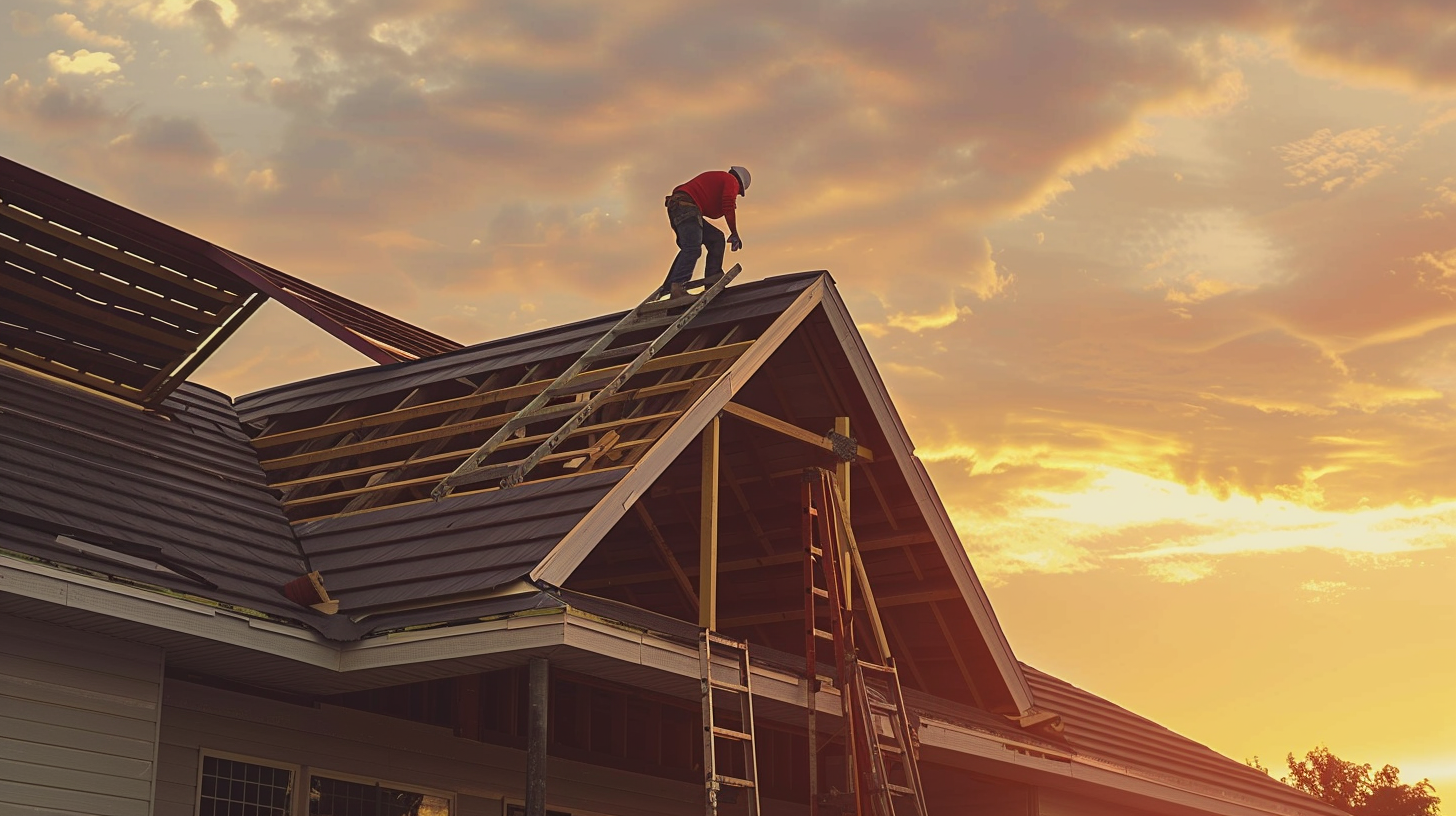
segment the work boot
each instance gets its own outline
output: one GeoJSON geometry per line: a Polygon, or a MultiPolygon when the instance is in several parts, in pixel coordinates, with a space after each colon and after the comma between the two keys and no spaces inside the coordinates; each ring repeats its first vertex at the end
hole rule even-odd
{"type": "Polygon", "coordinates": [[[670,297],[674,299],[681,297],[686,297],[688,293],[685,284],[680,282],[675,282],[670,285],[670,297]]]}

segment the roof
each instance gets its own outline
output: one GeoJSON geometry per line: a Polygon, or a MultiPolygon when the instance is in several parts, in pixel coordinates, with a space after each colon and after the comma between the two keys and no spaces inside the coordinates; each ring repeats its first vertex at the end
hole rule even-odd
{"type": "Polygon", "coordinates": [[[0,310],[0,359],[148,406],[156,406],[271,296],[377,362],[418,358],[456,348],[460,345],[243,257],[0,156],[0,310]]]}
{"type": "MultiPolygon", "coordinates": [[[[543,383],[573,360],[622,316],[617,314],[476,346],[416,362],[351,371],[267,390],[237,399],[238,412],[249,427],[269,429],[253,440],[302,542],[343,611],[357,614],[388,605],[444,601],[462,593],[483,592],[530,575],[637,464],[651,468],[653,443],[682,415],[683,405],[711,386],[752,342],[755,329],[737,327],[774,318],[820,277],[809,273],[728,289],[622,392],[613,413],[603,420],[624,433],[616,449],[632,451],[619,462],[605,460],[600,471],[566,470],[567,457],[533,471],[534,480],[509,490],[469,484],[439,504],[427,499],[430,488],[474,450],[523,400],[520,380],[543,383]]],[[[588,444],[598,424],[584,426],[562,450],[588,444]]],[[[539,427],[549,432],[566,418],[560,415],[539,427]]],[[[521,455],[517,444],[502,451],[501,458],[521,455]]]]}
{"type": "Polygon", "coordinates": [[[302,621],[332,632],[330,619],[292,603],[279,591],[283,584],[308,572],[307,562],[262,475],[227,397],[200,386],[183,384],[163,404],[167,413],[151,412],[0,364],[0,549],[235,607],[302,621]]]}
{"type": "Polygon", "coordinates": [[[1143,774],[1159,782],[1192,782],[1196,790],[1238,803],[1275,802],[1301,812],[1343,816],[1343,812],[1276,780],[1272,777],[1058,678],[1022,664],[1039,706],[1061,714],[1066,741],[1081,755],[1101,759],[1118,766],[1148,772],[1143,774]]]}

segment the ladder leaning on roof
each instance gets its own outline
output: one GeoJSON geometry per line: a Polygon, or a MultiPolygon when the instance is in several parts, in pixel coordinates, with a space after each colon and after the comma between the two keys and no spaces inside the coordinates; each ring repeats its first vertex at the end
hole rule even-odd
{"type": "Polygon", "coordinates": [[[541,392],[497,430],[495,434],[456,469],[437,484],[430,495],[437,501],[449,495],[457,485],[503,476],[500,485],[504,489],[520,484],[528,472],[565,440],[604,402],[616,393],[706,307],[741,271],[741,266],[736,264],[720,276],[689,282],[688,289],[702,286],[704,290],[681,315],[671,319],[662,333],[650,342],[613,349],[610,345],[622,334],[660,325],[668,316],[651,316],[652,312],[665,311],[684,299],[658,300],[662,290],[656,290],[622,318],[541,392]],[[531,423],[562,414],[563,408],[572,410],[570,418],[522,461],[488,465],[482,464],[501,444],[531,423]],[[589,365],[602,359],[621,357],[633,352],[637,354],[610,382],[584,403],[548,406],[550,400],[582,391],[573,384],[589,365]]]}

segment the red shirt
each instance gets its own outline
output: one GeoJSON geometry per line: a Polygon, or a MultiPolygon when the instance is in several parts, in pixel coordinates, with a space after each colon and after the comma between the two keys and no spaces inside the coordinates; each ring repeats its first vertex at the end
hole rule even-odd
{"type": "Polygon", "coordinates": [[[685,191],[691,196],[705,218],[720,218],[733,213],[736,209],[736,198],[740,191],[738,179],[732,173],[725,171],[708,171],[677,187],[674,191],[685,191]]]}

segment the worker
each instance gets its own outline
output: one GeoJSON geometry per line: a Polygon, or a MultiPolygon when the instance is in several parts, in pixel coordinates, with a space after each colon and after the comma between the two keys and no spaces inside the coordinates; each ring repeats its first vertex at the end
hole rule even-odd
{"type": "Polygon", "coordinates": [[[686,287],[703,247],[707,248],[704,278],[710,280],[722,274],[725,243],[724,234],[706,219],[725,218],[729,231],[727,242],[735,252],[743,247],[736,226],[736,197],[745,195],[750,183],[750,173],[743,166],[733,166],[727,171],[708,171],[677,187],[665,200],[669,222],[676,236],[678,251],[659,294],[679,297],[686,294],[686,287]]]}

